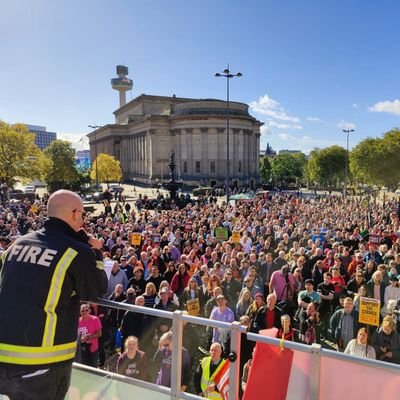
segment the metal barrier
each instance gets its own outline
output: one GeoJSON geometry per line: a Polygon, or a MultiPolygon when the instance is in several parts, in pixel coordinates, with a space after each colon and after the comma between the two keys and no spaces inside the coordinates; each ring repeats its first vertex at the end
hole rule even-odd
{"type": "MultiPolygon", "coordinates": [[[[171,388],[167,388],[130,378],[124,377],[125,381],[131,382],[139,387],[165,394],[169,394],[171,399],[201,399],[201,397],[181,391],[182,334],[184,321],[194,324],[216,328],[227,329],[231,331],[231,352],[237,353],[237,360],[230,363],[229,378],[229,400],[238,399],[238,392],[240,381],[239,373],[241,334],[247,330],[237,322],[227,323],[183,314],[181,311],[170,312],[106,300],[97,300],[94,304],[165,318],[172,319],[173,341],[171,381],[171,388]]],[[[380,361],[355,357],[323,348],[317,344],[310,346],[294,342],[284,341],[284,347],[295,351],[310,354],[311,359],[310,368],[310,373],[308,377],[308,395],[310,400],[319,400],[321,392],[321,363],[322,357],[343,361],[360,366],[377,368],[386,372],[390,375],[394,373],[400,376],[400,366],[380,361]]],[[[276,346],[280,346],[280,340],[275,338],[260,335],[252,333],[247,333],[247,339],[276,346]]],[[[111,378],[116,374],[107,373],[111,378]]],[[[106,371],[100,373],[107,375],[106,371]]]]}

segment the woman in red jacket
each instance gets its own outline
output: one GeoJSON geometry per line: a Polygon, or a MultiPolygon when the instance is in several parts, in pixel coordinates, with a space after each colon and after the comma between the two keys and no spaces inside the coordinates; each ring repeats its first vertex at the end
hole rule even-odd
{"type": "Polygon", "coordinates": [[[173,277],[171,283],[171,290],[180,298],[183,293],[184,289],[188,286],[189,278],[190,280],[190,275],[187,270],[186,266],[184,263],[180,263],[182,264],[179,264],[178,270],[173,277]]]}

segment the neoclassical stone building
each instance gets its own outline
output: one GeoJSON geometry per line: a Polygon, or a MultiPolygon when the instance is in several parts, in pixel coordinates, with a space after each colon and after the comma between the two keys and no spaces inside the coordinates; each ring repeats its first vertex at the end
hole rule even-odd
{"type": "MultiPolygon", "coordinates": [[[[226,102],[213,99],[196,99],[147,95],[142,94],[115,111],[115,123],[104,126],[88,134],[90,146],[91,159],[95,160],[95,154],[105,153],[115,156],[121,163],[124,178],[150,184],[169,180],[168,162],[171,151],[175,152],[177,178],[182,179],[185,183],[195,185],[200,184],[207,185],[224,184],[226,173],[226,102]]],[[[249,114],[247,104],[230,101],[230,171],[229,175],[231,183],[240,186],[244,184],[253,185],[258,180],[260,140],[260,128],[263,124],[249,114]]]]}

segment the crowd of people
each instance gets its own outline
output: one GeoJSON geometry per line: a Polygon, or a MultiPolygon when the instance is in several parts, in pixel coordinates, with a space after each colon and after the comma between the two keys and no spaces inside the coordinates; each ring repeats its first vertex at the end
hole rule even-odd
{"type": "MultiPolygon", "coordinates": [[[[398,202],[368,203],[355,199],[327,196],[323,198],[305,199],[292,194],[279,193],[255,198],[250,202],[218,203],[214,197],[202,203],[188,204],[184,209],[148,210],[118,203],[97,215],[88,213],[84,217],[84,229],[103,243],[103,256],[110,269],[106,299],[169,311],[182,310],[191,315],[227,322],[240,321],[253,333],[275,328],[278,337],[307,344],[320,343],[352,355],[400,364],[400,326],[398,315],[400,307],[400,234],[398,202]],[[359,323],[360,297],[368,297],[380,301],[381,315],[379,327],[366,327],[359,323]],[[221,238],[221,228],[226,236],[221,238]]],[[[107,349],[120,351],[117,373],[169,386],[172,348],[171,320],[83,303],[79,324],[80,360],[88,365],[104,367],[107,349]]],[[[229,336],[226,331],[185,324],[183,337],[182,388],[213,398],[218,398],[218,388],[205,384],[205,373],[210,378],[229,351],[229,336]],[[199,362],[199,347],[209,351],[211,364],[199,362]],[[192,382],[190,371],[196,371],[192,382]]],[[[35,203],[4,204],[0,209],[0,244],[4,250],[19,236],[40,228],[46,216],[46,200],[35,203]]],[[[252,344],[246,342],[241,353],[244,389],[251,360],[252,344]]]]}

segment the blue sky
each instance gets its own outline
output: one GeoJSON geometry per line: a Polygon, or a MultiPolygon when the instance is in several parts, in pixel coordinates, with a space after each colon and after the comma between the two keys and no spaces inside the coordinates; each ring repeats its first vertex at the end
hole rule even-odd
{"type": "Polygon", "coordinates": [[[114,77],[116,64],[127,65],[135,85],[127,100],[142,93],[201,98],[225,98],[225,80],[214,78],[214,73],[223,70],[229,61],[232,72],[240,71],[244,77],[231,81],[231,99],[250,104],[250,112],[265,123],[262,132],[261,148],[268,142],[276,149],[300,149],[308,153],[313,147],[325,147],[334,144],[347,145],[342,128],[355,128],[350,140],[350,147],[368,136],[376,137],[400,124],[399,31],[400,0],[266,0],[262,1],[216,0],[112,0],[14,0],[3,2],[0,11],[0,119],[13,123],[22,122],[46,126],[61,137],[76,141],[89,131],[88,124],[100,125],[114,122],[113,111],[118,107],[118,94],[110,88],[110,78],[114,77]]]}

